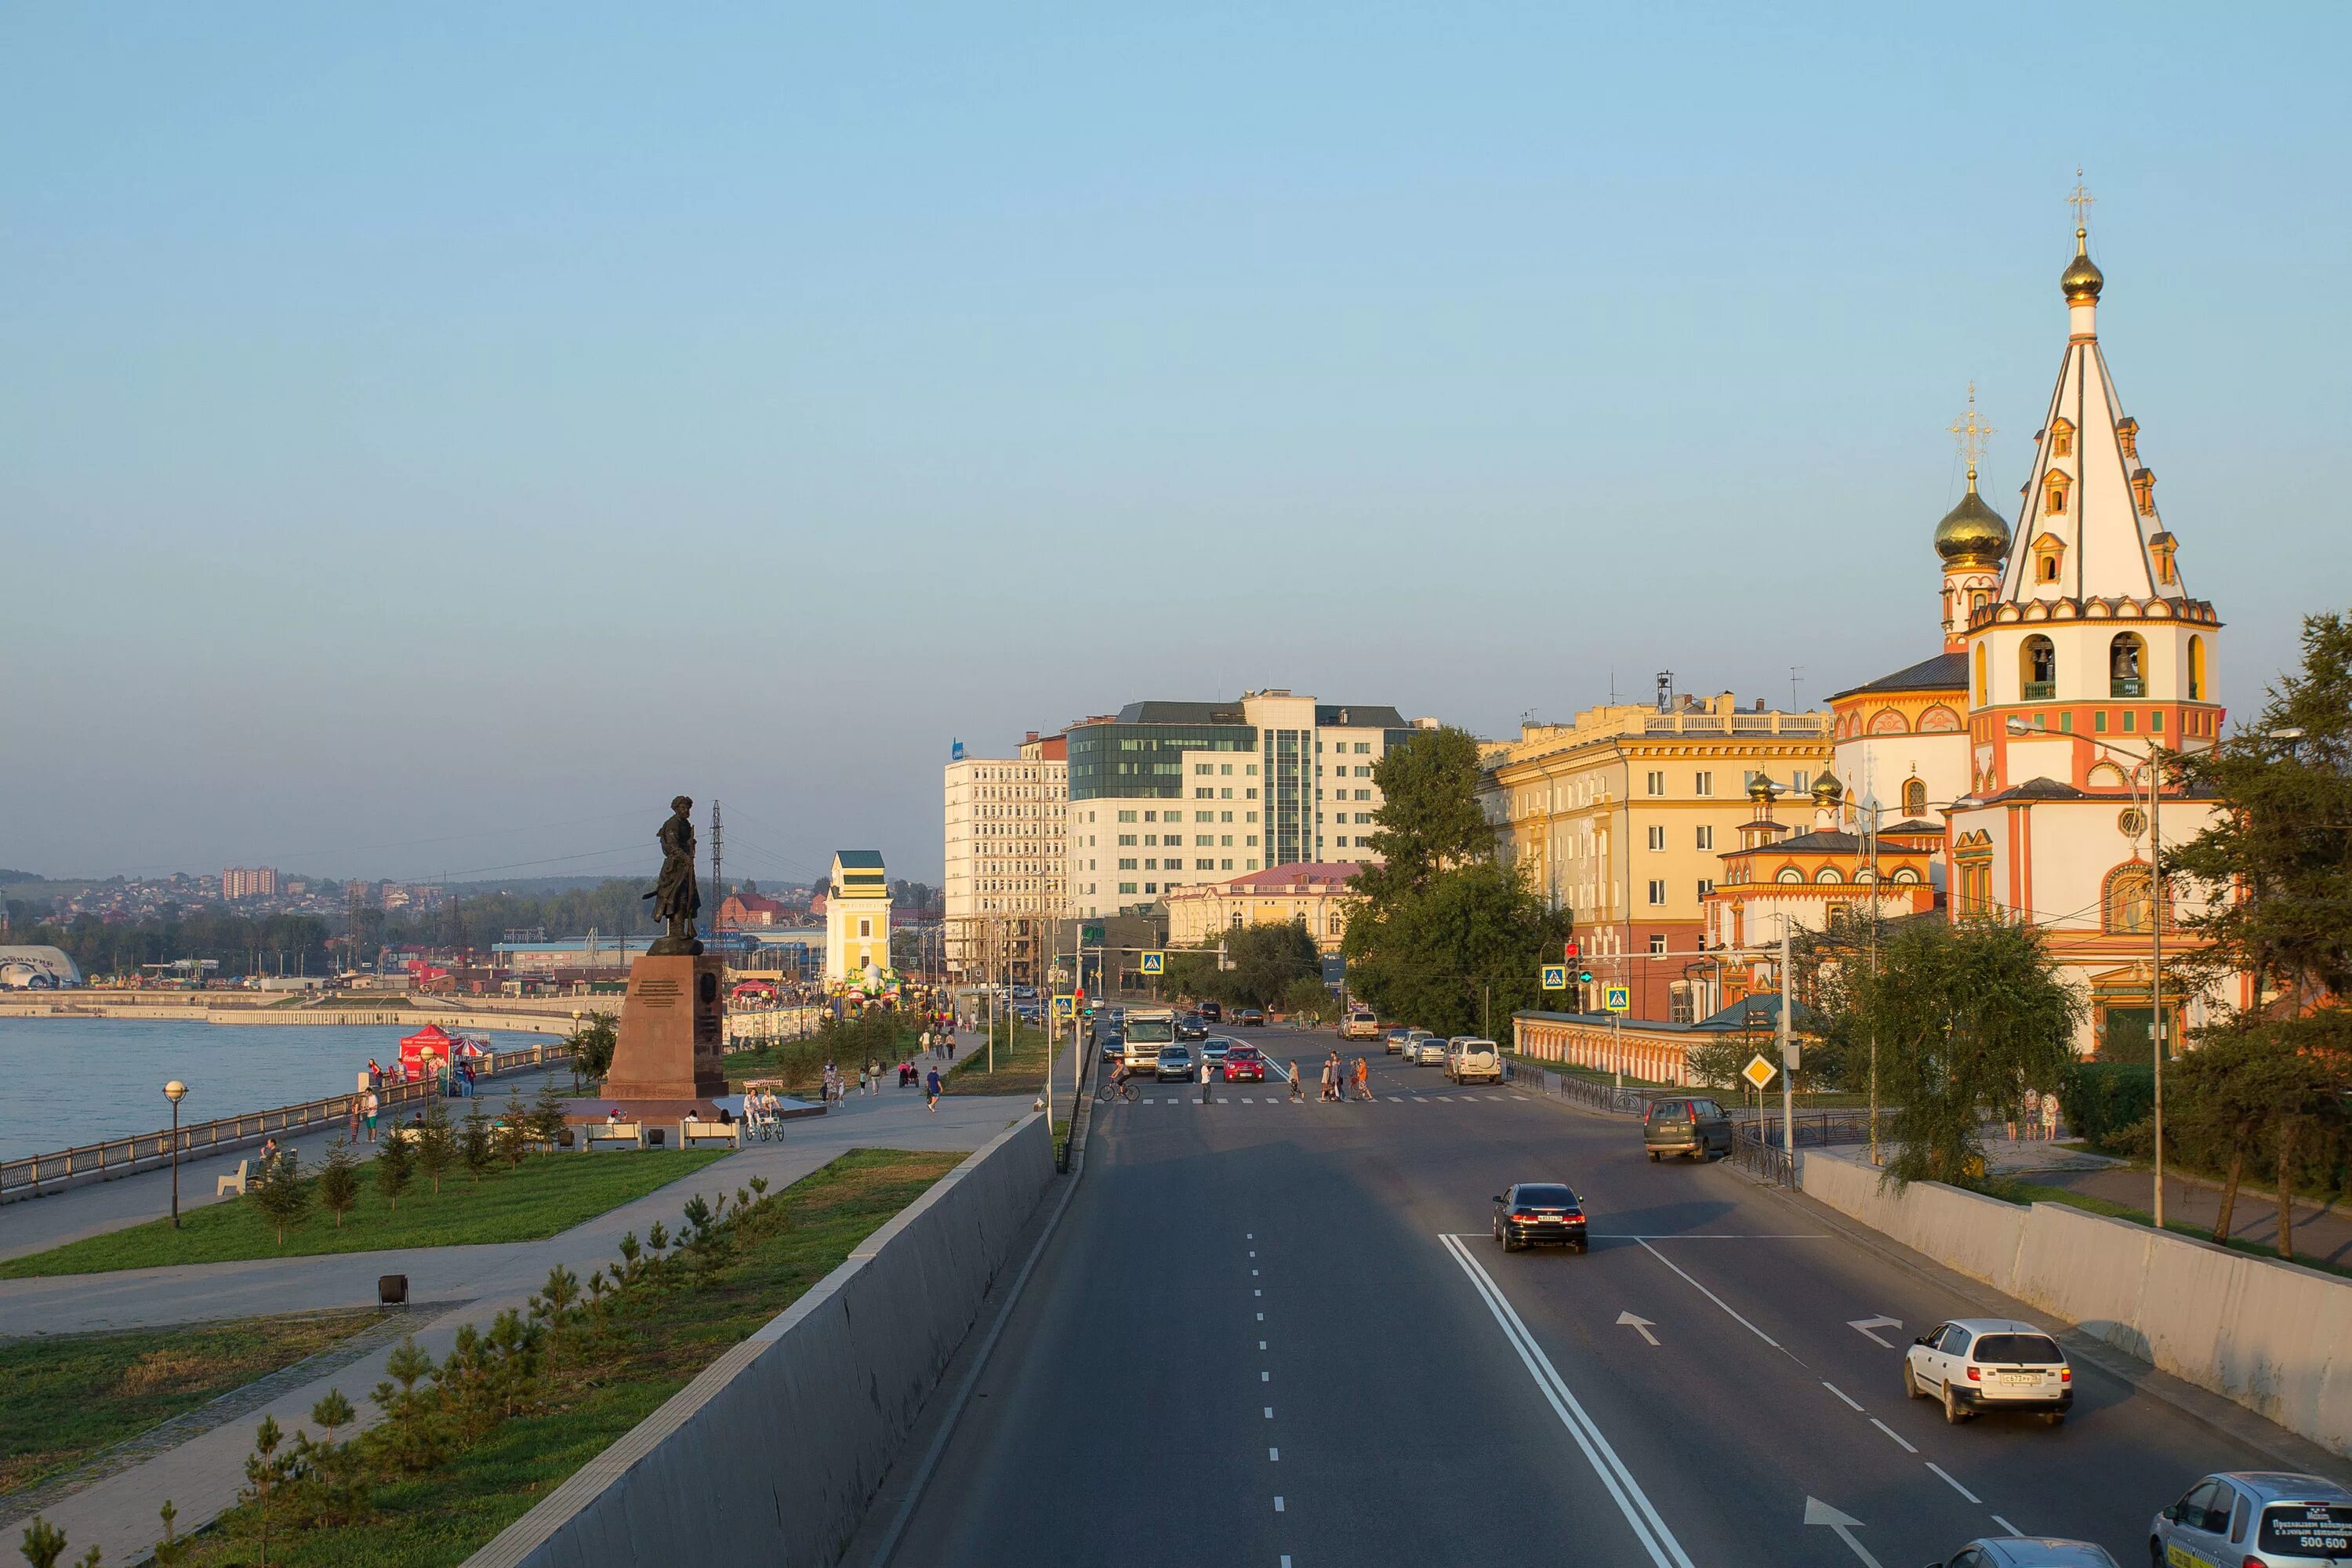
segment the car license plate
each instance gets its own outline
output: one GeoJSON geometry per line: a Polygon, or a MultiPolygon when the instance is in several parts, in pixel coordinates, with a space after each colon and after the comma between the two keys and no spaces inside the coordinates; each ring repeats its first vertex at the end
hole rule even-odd
{"type": "Polygon", "coordinates": [[[2027,1386],[2038,1384],[2042,1380],[2038,1374],[2027,1373],[2011,1373],[2003,1375],[2002,1381],[2005,1384],[2015,1386],[2027,1386]]]}

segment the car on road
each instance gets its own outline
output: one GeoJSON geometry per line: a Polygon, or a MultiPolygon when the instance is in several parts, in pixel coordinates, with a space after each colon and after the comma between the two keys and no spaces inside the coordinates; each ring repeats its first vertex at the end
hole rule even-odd
{"type": "Polygon", "coordinates": [[[1383,1040],[1384,1054],[1398,1054],[1407,1040],[1412,1037],[1414,1032],[1411,1027],[1402,1026],[1389,1030],[1383,1040]]]}
{"type": "Polygon", "coordinates": [[[2153,1563],[2258,1563],[2269,1568],[2299,1568],[2352,1561],[2352,1493],[2338,1484],[2313,1476],[2280,1470],[2212,1473],[2198,1482],[2178,1502],[2156,1515],[2150,1526],[2149,1554],[2153,1563]]]}
{"type": "Polygon", "coordinates": [[[1482,1037],[1462,1037],[1448,1041],[1444,1060],[1445,1076],[1454,1082],[1486,1081],[1499,1082],[1503,1077],[1499,1049],[1496,1042],[1482,1037]]]}
{"type": "Polygon", "coordinates": [[[1382,1031],[1374,1009],[1360,1005],[1351,1005],[1341,1018],[1338,1032],[1341,1039],[1370,1039],[1379,1037],[1382,1031]]]}
{"type": "Polygon", "coordinates": [[[1928,1568],[2118,1568],[2114,1558],[2106,1551],[2090,1542],[2054,1537],[1983,1537],[1969,1542],[1946,1562],[1931,1564],[1928,1568]]]}
{"type": "Polygon", "coordinates": [[[1265,1058],[1257,1046],[1234,1042],[1225,1055],[1223,1068],[1225,1080],[1229,1082],[1247,1081],[1264,1083],[1266,1075],[1265,1058]]]}
{"type": "Polygon", "coordinates": [[[1123,1060],[1125,1043],[1123,1036],[1115,1029],[1103,1032],[1098,1037],[1098,1047],[1099,1059],[1104,1062],[1118,1062],[1123,1060]]]}
{"type": "Polygon", "coordinates": [[[1175,1025],[1175,1038],[1180,1041],[1191,1039],[1205,1039],[1209,1034],[1208,1023],[1198,1013],[1187,1013],[1178,1016],[1175,1025]]]}
{"type": "Polygon", "coordinates": [[[1213,1000],[1205,1000],[1199,1004],[1198,1012],[1201,1017],[1209,1022],[1220,1024],[1223,1020],[1222,1004],[1213,1000]]]}
{"type": "Polygon", "coordinates": [[[1263,1010],[1254,1007],[1243,1008],[1236,1016],[1235,1023],[1241,1026],[1265,1026],[1266,1020],[1263,1010]]]}
{"type": "Polygon", "coordinates": [[[1588,1250],[1587,1221],[1580,1197],[1563,1183],[1517,1184],[1493,1198],[1493,1235],[1507,1252],[1535,1245],[1564,1245],[1581,1254],[1588,1250]]]}
{"type": "Polygon", "coordinates": [[[1194,1059],[1189,1047],[1180,1044],[1171,1044],[1160,1048],[1157,1056],[1154,1071],[1156,1080],[1164,1081],[1171,1079],[1190,1080],[1194,1073],[1194,1059]]]}
{"type": "Polygon", "coordinates": [[[1235,1043],[1229,1038],[1220,1036],[1210,1036],[1202,1043],[1201,1053],[1202,1057],[1213,1071],[1222,1071],[1231,1049],[1235,1043]]]}
{"type": "Polygon", "coordinates": [[[1704,1161],[1731,1152],[1733,1135],[1731,1121],[1717,1102],[1706,1097],[1676,1097],[1653,1100],[1645,1112],[1643,1141],[1649,1158],[1654,1163],[1667,1154],[1687,1155],[1704,1161]]]}
{"type": "Polygon", "coordinates": [[[1425,1031],[1414,1029],[1400,1050],[1403,1063],[1414,1065],[1436,1065],[1443,1060],[1446,1042],[1425,1031]]]}
{"type": "Polygon", "coordinates": [[[1948,1421],[1958,1426],[1984,1410],[2001,1409],[2037,1413],[2049,1426],[2061,1423],[2073,1402],[2072,1370],[2063,1350],[2047,1333],[2026,1322],[2003,1318],[1948,1321],[1923,1335],[1906,1350],[1902,1376],[1907,1397],[1940,1399],[1948,1421]]]}

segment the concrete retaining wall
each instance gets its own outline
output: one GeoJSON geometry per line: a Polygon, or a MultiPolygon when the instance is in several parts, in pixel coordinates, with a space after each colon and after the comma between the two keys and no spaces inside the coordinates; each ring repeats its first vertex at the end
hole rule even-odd
{"type": "Polygon", "coordinates": [[[895,1218],[783,1313],[722,1356],[662,1407],[468,1560],[467,1568],[602,1568],[677,1560],[829,1565],[836,1562],[926,1400],[965,1334],[1054,1173],[1050,1132],[1042,1116],[1031,1114],[992,1142],[895,1218]]]}
{"type": "Polygon", "coordinates": [[[1900,1194],[1881,1186],[1878,1171],[1852,1157],[1810,1150],[1802,1154],[1801,1182],[1804,1193],[1957,1270],[2051,1313],[2159,1369],[2231,1400],[2339,1454],[2352,1456],[2352,1281],[2062,1205],[2041,1203],[2025,1209],[1935,1183],[1915,1184],[1900,1194]]]}

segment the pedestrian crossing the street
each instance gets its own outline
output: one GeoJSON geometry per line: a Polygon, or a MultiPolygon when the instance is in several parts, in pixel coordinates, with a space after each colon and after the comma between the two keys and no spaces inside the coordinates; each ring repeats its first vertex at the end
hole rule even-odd
{"type": "MultiPolygon", "coordinates": [[[[1352,1094],[1339,1101],[1301,1100],[1292,1101],[1278,1094],[1262,1097],[1219,1095],[1205,1102],[1196,1094],[1179,1093],[1139,1096],[1133,1103],[1139,1106],[1192,1106],[1239,1104],[1272,1106],[1332,1103],[1352,1105],[1366,1104],[1365,1098],[1352,1094]]],[[[1370,1098],[1372,1103],[1404,1104],[1500,1102],[1535,1099],[1528,1094],[1491,1092],[1431,1096],[1408,1096],[1391,1094],[1375,1094],[1370,1098]]]]}

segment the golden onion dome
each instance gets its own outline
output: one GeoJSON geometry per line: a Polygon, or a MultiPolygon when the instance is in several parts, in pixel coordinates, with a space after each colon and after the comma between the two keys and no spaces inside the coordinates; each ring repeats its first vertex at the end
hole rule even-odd
{"type": "Polygon", "coordinates": [[[1769,804],[1779,793],[1777,788],[1769,779],[1759,773],[1750,784],[1747,793],[1751,800],[1761,805],[1769,804]]]}
{"type": "Polygon", "coordinates": [[[2087,230],[2078,227],[2077,234],[2078,247],[2076,255],[2062,275],[2062,289],[2068,304],[2096,303],[2104,287],[2103,274],[2086,255],[2087,230]]]}
{"type": "Polygon", "coordinates": [[[2005,556],[2012,540],[2008,523],[1978,494],[1972,471],[1967,494],[1939,522],[1934,533],[1934,548],[1948,564],[1991,564],[2005,556]]]}
{"type": "Polygon", "coordinates": [[[1824,773],[1815,781],[1811,787],[1811,795],[1818,805],[1833,805],[1842,799],[1844,792],[1841,782],[1832,773],[1824,773]]]}

